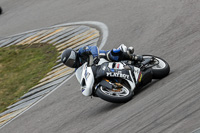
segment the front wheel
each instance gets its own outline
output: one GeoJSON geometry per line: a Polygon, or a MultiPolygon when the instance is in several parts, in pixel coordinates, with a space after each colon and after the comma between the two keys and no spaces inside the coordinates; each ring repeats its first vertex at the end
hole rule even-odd
{"type": "Polygon", "coordinates": [[[154,60],[151,65],[155,65],[152,67],[152,73],[153,79],[160,79],[165,77],[169,74],[170,70],[170,67],[168,63],[163,59],[159,57],[151,55],[143,55],[144,60],[148,58],[150,58],[154,57],[154,60]]]}
{"type": "Polygon", "coordinates": [[[122,88],[114,89],[110,89],[103,86],[99,86],[96,91],[96,95],[100,97],[100,98],[109,102],[116,103],[123,103],[127,102],[132,99],[133,95],[133,92],[129,89],[131,88],[123,86],[122,88]]]}

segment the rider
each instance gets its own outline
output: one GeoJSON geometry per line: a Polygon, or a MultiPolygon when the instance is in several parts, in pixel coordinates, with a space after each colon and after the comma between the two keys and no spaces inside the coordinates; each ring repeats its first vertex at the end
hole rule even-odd
{"type": "Polygon", "coordinates": [[[109,50],[107,51],[103,50],[99,50],[97,46],[85,46],[80,48],[77,53],[74,49],[69,48],[65,50],[64,51],[61,56],[61,60],[66,66],[74,68],[78,68],[79,67],[86,62],[89,62],[89,55],[92,55],[93,57],[93,64],[98,64],[100,57],[106,58],[107,60],[112,61],[130,60],[135,61],[142,61],[144,57],[136,55],[133,54],[134,50],[133,47],[128,47],[128,48],[123,44],[122,44],[116,49],[109,50]]]}

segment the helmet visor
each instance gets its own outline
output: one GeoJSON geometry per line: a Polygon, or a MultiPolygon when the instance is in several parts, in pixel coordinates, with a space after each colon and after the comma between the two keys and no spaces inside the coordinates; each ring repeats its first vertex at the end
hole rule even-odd
{"type": "Polygon", "coordinates": [[[70,55],[66,62],[65,61],[65,65],[70,66],[68,67],[73,67],[75,65],[76,61],[76,52],[72,50],[70,55]]]}

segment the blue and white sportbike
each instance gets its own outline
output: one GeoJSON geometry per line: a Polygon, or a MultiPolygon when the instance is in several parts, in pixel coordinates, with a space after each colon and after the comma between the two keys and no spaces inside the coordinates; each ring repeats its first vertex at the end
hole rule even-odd
{"type": "Polygon", "coordinates": [[[152,81],[152,79],[159,79],[163,78],[168,75],[170,71],[170,67],[168,63],[164,60],[162,58],[151,55],[143,55],[143,61],[138,62],[130,61],[110,62],[104,58],[100,58],[100,60],[98,64],[94,65],[88,65],[91,63],[86,63],[84,64],[76,70],[76,76],[81,86],[81,90],[83,95],[86,96],[91,96],[100,97],[100,98],[109,102],[118,103],[123,103],[128,101],[132,99],[133,96],[135,91],[141,88],[146,85],[152,81]]]}

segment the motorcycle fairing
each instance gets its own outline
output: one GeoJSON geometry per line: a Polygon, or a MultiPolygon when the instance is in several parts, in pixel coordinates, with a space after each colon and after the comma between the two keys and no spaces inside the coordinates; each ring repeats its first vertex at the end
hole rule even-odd
{"type": "Polygon", "coordinates": [[[123,69],[122,70],[122,66],[124,68],[122,64],[120,63],[106,63],[108,62],[104,63],[100,66],[97,66],[96,72],[95,73],[95,77],[96,79],[102,77],[113,77],[111,78],[116,77],[121,78],[132,81],[134,80],[131,77],[133,76],[129,74],[131,74],[129,71],[131,70],[123,69]],[[115,67],[119,68],[120,66],[120,69],[115,69],[117,68],[115,67]],[[114,66],[116,65],[116,67],[114,66]]]}
{"type": "Polygon", "coordinates": [[[87,63],[85,63],[79,68],[78,68],[76,72],[76,76],[81,85],[81,90],[83,95],[88,96],[92,95],[92,89],[94,82],[94,77],[91,67],[87,67],[87,63]]]}

